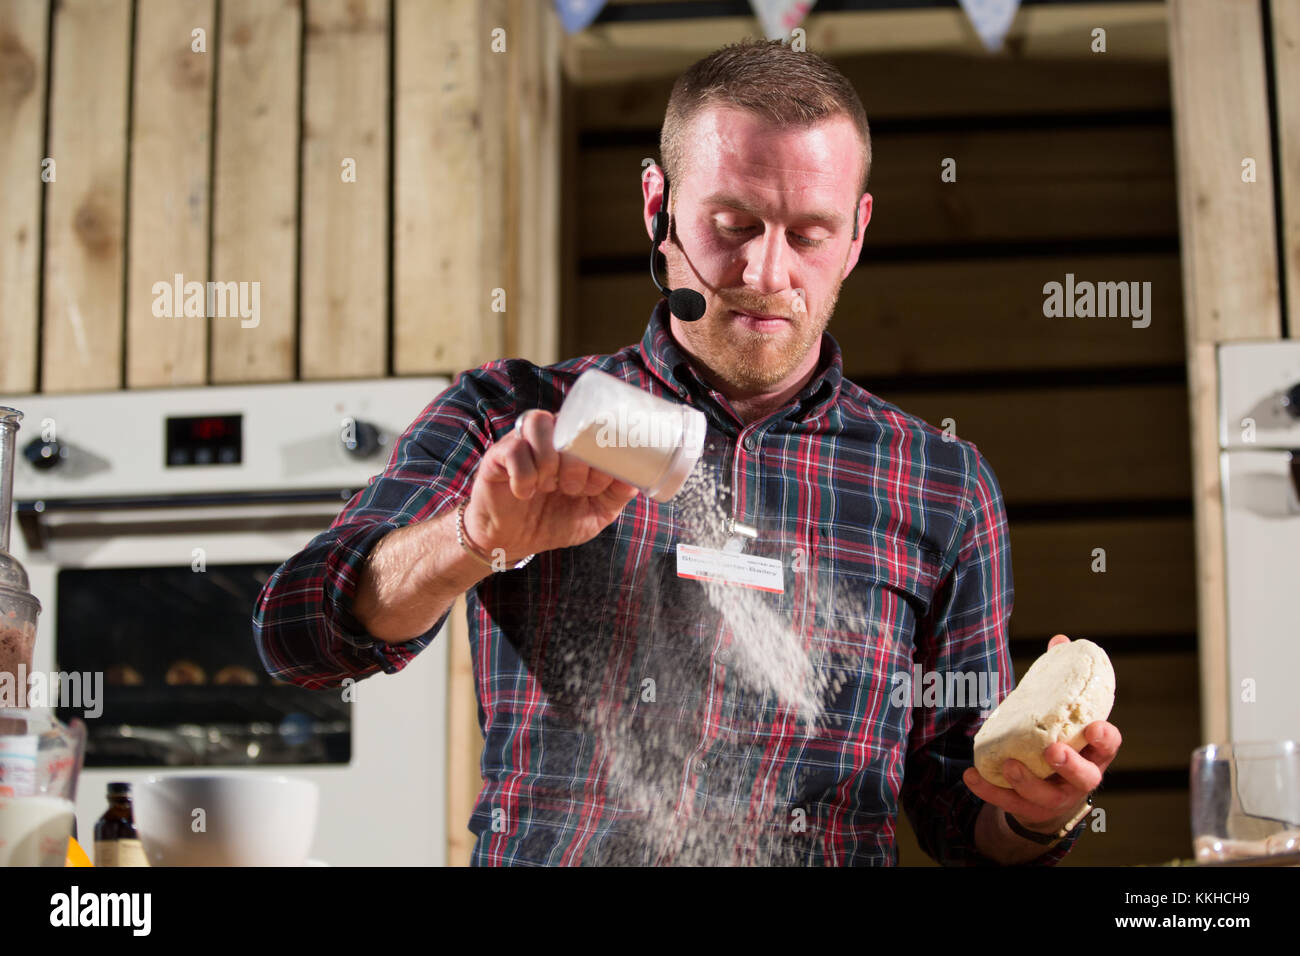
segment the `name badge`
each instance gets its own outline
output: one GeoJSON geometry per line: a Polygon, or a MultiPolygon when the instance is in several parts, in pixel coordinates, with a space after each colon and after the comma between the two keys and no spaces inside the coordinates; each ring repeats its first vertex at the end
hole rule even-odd
{"type": "Polygon", "coordinates": [[[784,577],[782,561],[741,553],[735,553],[683,544],[677,544],[677,573],[679,577],[696,580],[716,582],[780,594],[784,592],[784,577]]]}

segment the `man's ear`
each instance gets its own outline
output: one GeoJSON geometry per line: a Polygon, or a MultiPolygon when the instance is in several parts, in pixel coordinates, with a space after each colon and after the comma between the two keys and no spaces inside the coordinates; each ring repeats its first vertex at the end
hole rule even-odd
{"type": "Polygon", "coordinates": [[[663,170],[656,164],[652,164],[644,168],[641,181],[643,196],[643,216],[648,238],[654,239],[653,219],[656,212],[663,208],[663,198],[665,182],[665,176],[663,170]]]}
{"type": "Polygon", "coordinates": [[[854,211],[858,225],[857,236],[852,242],[850,248],[841,277],[842,282],[857,264],[861,251],[865,232],[871,218],[873,199],[870,193],[864,193],[859,199],[854,211]]]}

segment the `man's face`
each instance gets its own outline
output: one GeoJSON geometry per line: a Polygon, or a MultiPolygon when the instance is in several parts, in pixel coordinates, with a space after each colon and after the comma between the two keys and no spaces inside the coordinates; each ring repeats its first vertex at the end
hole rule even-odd
{"type": "MultiPolygon", "coordinates": [[[[674,233],[660,247],[666,258],[670,287],[688,286],[704,294],[707,310],[697,323],[671,320],[675,337],[727,391],[744,396],[774,392],[801,381],[815,368],[821,336],[832,314],[842,282],[857,261],[862,239],[852,240],[854,211],[862,207],[862,230],[870,216],[871,196],[859,197],[862,147],[850,119],[840,115],[809,127],[778,131],[751,113],[727,107],[702,109],[691,125],[685,171],[669,186],[674,233]]],[[[642,184],[648,208],[661,187],[653,167],[642,184]]]]}

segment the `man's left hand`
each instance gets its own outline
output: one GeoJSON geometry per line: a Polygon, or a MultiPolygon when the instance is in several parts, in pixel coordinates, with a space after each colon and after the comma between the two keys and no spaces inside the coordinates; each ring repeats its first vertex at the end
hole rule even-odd
{"type": "MultiPolygon", "coordinates": [[[[1104,771],[1114,759],[1123,740],[1118,728],[1105,720],[1092,722],[1085,729],[1086,746],[1079,753],[1063,743],[1050,744],[1043,752],[1043,757],[1057,772],[1045,779],[1039,779],[1017,760],[1009,759],[1003,764],[1003,774],[1013,783],[1013,789],[1000,787],[984,779],[974,767],[968,768],[963,775],[964,782],[976,796],[1012,815],[1024,828],[1047,834],[1055,832],[1079,812],[1089,794],[1100,785],[1104,771]]],[[[1070,639],[1059,633],[1049,641],[1049,648],[1070,639]]]]}

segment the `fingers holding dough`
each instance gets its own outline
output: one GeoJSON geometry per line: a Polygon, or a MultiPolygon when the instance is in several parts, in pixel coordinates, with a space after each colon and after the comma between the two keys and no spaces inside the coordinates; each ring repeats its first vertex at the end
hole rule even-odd
{"type": "Polygon", "coordinates": [[[1053,743],[1060,742],[1079,752],[1088,745],[1083,731],[1095,721],[1107,719],[1114,704],[1115,674],[1109,658],[1099,646],[1085,639],[1057,643],[1033,663],[1014,690],[999,704],[977,733],[974,740],[974,765],[983,778],[1000,787],[1011,788],[1011,783],[1002,774],[1003,763],[1011,757],[1019,761],[1042,780],[1056,772],[1045,759],[1042,752],[1053,743]]]}

